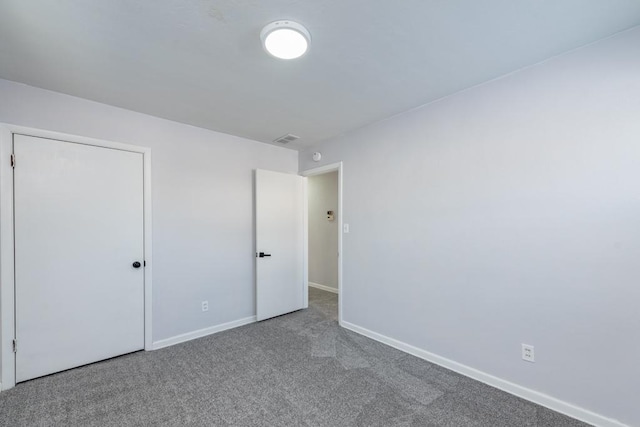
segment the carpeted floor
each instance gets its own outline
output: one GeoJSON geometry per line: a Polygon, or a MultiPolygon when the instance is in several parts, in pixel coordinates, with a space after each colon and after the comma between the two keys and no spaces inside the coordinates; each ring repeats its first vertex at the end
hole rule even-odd
{"type": "Polygon", "coordinates": [[[283,426],[492,426],[535,426],[574,427],[586,425],[338,327],[336,295],[310,288],[310,308],[305,310],[152,352],[140,352],[23,383],[11,390],[0,393],[0,426],[6,426],[283,426]]]}

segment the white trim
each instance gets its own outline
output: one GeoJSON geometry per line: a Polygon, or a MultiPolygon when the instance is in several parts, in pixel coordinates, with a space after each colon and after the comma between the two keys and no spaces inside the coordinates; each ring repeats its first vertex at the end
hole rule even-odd
{"type": "Polygon", "coordinates": [[[153,263],[152,256],[152,192],[151,183],[152,179],[151,170],[151,152],[150,148],[146,148],[143,152],[143,181],[143,187],[144,241],[144,324],[145,331],[144,334],[144,349],[148,351],[153,349],[153,322],[152,309],[153,305],[152,290],[153,263]]]}
{"type": "Polygon", "coordinates": [[[15,335],[14,259],[13,212],[13,170],[10,165],[9,158],[13,151],[13,134],[19,134],[133,152],[143,154],[144,247],[144,260],[146,264],[144,274],[144,350],[152,350],[152,253],[151,148],[37,129],[0,123],[0,218],[0,286],[0,351],[2,355],[0,367],[0,380],[6,390],[15,386],[15,356],[12,350],[12,341],[15,335]]]}
{"type": "Polygon", "coordinates": [[[235,328],[256,322],[256,316],[251,316],[245,318],[198,330],[157,341],[153,343],[153,350],[160,349],[206,336],[227,330],[235,328]]]}
{"type": "Polygon", "coordinates": [[[337,294],[339,293],[338,289],[333,287],[312,282],[308,282],[308,286],[332,293],[337,294]]]}
{"type": "Polygon", "coordinates": [[[304,286],[308,281],[308,179],[305,177],[302,178],[304,179],[303,202],[303,270],[302,282],[303,288],[303,309],[308,308],[308,286],[304,286]]]}
{"type": "Polygon", "coordinates": [[[438,365],[506,392],[550,409],[568,416],[598,427],[629,427],[616,420],[608,418],[585,409],[560,400],[551,396],[524,387],[476,369],[459,363],[408,344],[345,321],[343,321],[341,326],[352,331],[438,365]]]}
{"type": "MultiPolygon", "coordinates": [[[[335,171],[338,172],[338,257],[338,322],[342,326],[343,312],[343,290],[344,286],[343,279],[343,261],[344,257],[343,250],[343,175],[343,163],[342,161],[310,169],[300,172],[305,177],[313,176],[335,171]]],[[[305,247],[305,259],[308,259],[308,244],[305,247]]],[[[308,271],[307,273],[307,283],[308,281],[308,271]]]]}
{"type": "Polygon", "coordinates": [[[12,388],[15,383],[15,358],[12,348],[12,341],[14,337],[14,259],[13,230],[13,171],[10,165],[10,157],[12,153],[12,134],[9,128],[0,125],[0,219],[0,277],[0,348],[1,354],[0,377],[4,389],[12,388]]]}

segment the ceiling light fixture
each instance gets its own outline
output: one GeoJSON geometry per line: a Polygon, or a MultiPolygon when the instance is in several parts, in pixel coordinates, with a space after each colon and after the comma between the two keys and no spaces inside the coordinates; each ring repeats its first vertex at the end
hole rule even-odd
{"type": "Polygon", "coordinates": [[[305,27],[298,23],[287,20],[283,20],[270,23],[263,28],[260,34],[263,46],[268,53],[280,59],[295,59],[305,54],[308,49],[311,39],[310,33],[305,27]]]}

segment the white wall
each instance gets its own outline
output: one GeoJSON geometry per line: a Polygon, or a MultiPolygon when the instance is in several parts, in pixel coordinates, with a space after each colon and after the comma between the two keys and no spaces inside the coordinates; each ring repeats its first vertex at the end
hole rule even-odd
{"type": "Polygon", "coordinates": [[[351,224],[350,234],[344,234],[343,320],[633,426],[640,425],[640,33],[638,27],[620,35],[331,140],[300,153],[300,170],[319,166],[311,161],[312,151],[322,151],[323,163],[344,161],[344,222],[351,224]],[[520,360],[520,343],[535,344],[536,364],[520,360]]]}
{"type": "Polygon", "coordinates": [[[255,315],[253,200],[253,168],[297,173],[297,155],[295,151],[177,123],[114,107],[6,81],[0,79],[0,122],[44,129],[149,147],[152,151],[153,250],[153,335],[154,341],[255,315]],[[200,305],[202,300],[209,300],[209,311],[203,313],[200,305]]]}
{"type": "Polygon", "coordinates": [[[309,281],[318,284],[337,289],[338,285],[338,171],[308,177],[308,248],[309,281]],[[334,221],[327,221],[327,211],[334,211],[334,221]]]}

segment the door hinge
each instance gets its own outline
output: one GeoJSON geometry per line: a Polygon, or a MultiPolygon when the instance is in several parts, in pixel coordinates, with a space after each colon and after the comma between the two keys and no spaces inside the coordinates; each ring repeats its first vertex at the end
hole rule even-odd
{"type": "Polygon", "coordinates": [[[16,353],[17,353],[17,341],[15,338],[13,341],[13,352],[16,353]]]}
{"type": "Polygon", "coordinates": [[[15,154],[12,153],[11,156],[11,165],[14,169],[15,167],[15,154]]]}

